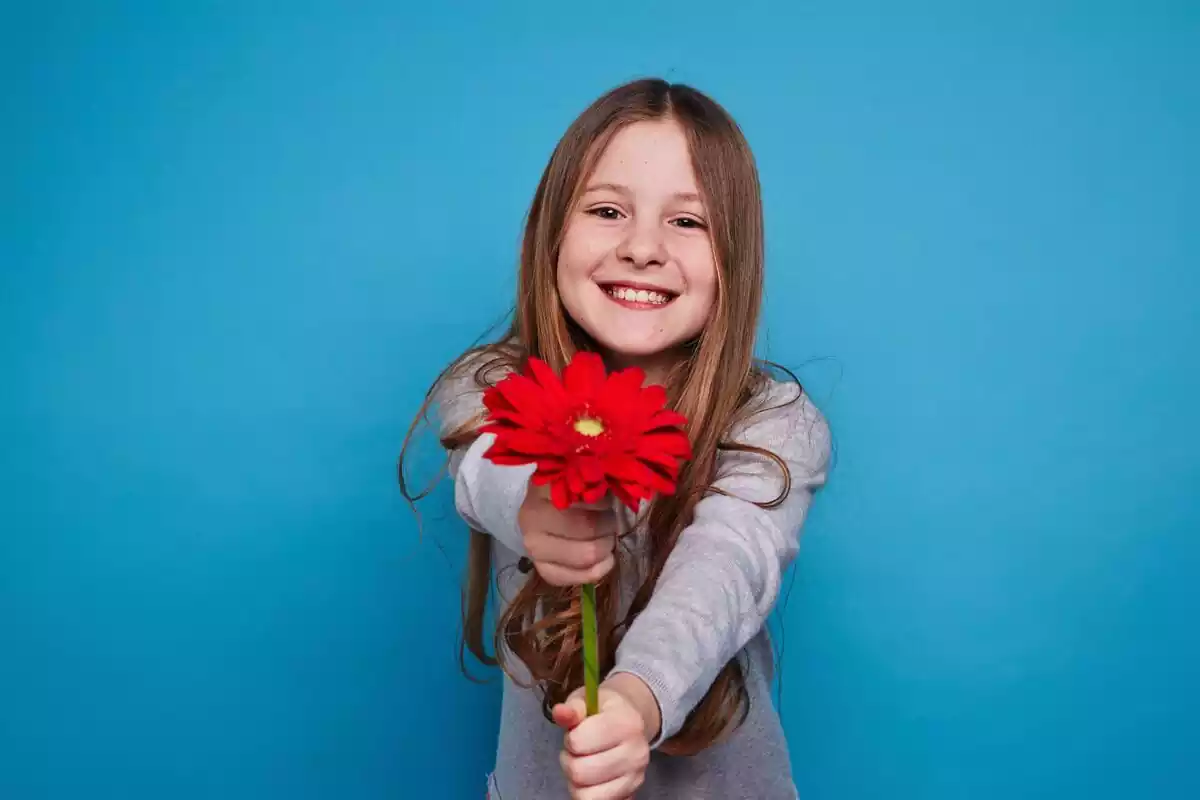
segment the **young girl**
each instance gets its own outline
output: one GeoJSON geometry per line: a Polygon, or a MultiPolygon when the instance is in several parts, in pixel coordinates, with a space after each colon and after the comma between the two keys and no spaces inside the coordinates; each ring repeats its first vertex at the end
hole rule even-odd
{"type": "Polygon", "coordinates": [[[484,663],[503,665],[505,677],[497,760],[487,788],[491,800],[647,798],[795,798],[787,746],[769,691],[774,659],[765,624],[779,593],[781,576],[797,552],[800,530],[814,493],[825,481],[830,452],[829,427],[797,383],[775,379],[753,355],[763,284],[763,225],[755,161],[737,125],[719,105],[691,87],[644,79],[615,89],[597,100],[571,125],[554,152],[534,196],[524,235],[514,323],[498,342],[471,350],[440,375],[428,399],[439,411],[441,439],[449,454],[458,512],[471,529],[463,641],[484,663]],[[544,490],[529,483],[533,467],[496,466],[483,457],[494,437],[475,433],[483,420],[482,392],[532,355],[561,370],[577,351],[599,352],[609,369],[641,367],[648,382],[666,386],[671,406],[686,416],[694,457],[682,469],[676,493],[644,504],[637,515],[625,514],[622,537],[611,505],[555,510],[544,490]],[[582,690],[578,585],[597,581],[603,667],[599,714],[586,718],[582,690]],[[499,601],[494,660],[484,648],[482,628],[494,568],[499,601]]]}

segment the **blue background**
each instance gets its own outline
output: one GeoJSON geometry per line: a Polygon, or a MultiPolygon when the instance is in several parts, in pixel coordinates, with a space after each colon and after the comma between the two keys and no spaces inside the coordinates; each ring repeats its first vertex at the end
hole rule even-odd
{"type": "MultiPolygon", "coordinates": [[[[895,3],[833,0],[801,3],[517,4],[379,4],[83,3],[0,11],[0,438],[0,798],[311,798],[480,797],[494,742],[498,684],[472,685],[456,669],[457,587],[465,540],[442,487],[424,507],[422,535],[394,485],[394,462],[407,425],[435,371],[509,308],[522,216],[546,157],[570,119],[605,88],[647,73],[693,83],[725,103],[744,126],[762,168],[770,243],[763,353],[798,368],[834,425],[840,455],[831,485],[816,506],[781,624],[787,630],[781,705],[804,798],[1196,797],[1200,668],[1197,416],[1200,272],[1200,7],[1186,2],[895,3]]],[[[435,452],[426,436],[414,478],[433,476],[435,452]]]]}

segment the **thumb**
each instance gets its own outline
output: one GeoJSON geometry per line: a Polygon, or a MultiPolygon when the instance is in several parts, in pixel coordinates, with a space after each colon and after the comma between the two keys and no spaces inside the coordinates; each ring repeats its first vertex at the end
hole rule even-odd
{"type": "Polygon", "coordinates": [[[581,723],[586,717],[585,688],[580,688],[573,692],[565,701],[554,706],[552,710],[552,715],[555,723],[561,727],[568,730],[572,729],[581,723]]]}

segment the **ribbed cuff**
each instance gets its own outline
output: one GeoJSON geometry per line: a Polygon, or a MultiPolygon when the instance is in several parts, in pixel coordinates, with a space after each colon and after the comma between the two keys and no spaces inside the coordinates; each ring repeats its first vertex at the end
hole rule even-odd
{"type": "Polygon", "coordinates": [[[609,672],[606,678],[619,673],[625,673],[635,676],[644,682],[650,690],[659,710],[660,724],[658,735],[649,744],[651,750],[656,749],[679,729],[674,710],[675,706],[665,699],[673,696],[664,678],[656,671],[641,664],[622,663],[609,672]]]}

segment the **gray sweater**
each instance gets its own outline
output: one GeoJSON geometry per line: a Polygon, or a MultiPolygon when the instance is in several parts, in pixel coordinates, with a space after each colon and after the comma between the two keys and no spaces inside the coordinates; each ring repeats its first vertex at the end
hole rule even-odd
{"type": "MultiPolygon", "coordinates": [[[[788,463],[792,489],[783,503],[765,510],[753,503],[774,500],[784,486],[778,466],[761,456],[736,452],[721,453],[715,485],[732,495],[710,494],[696,504],[692,524],[685,529],[668,559],[651,599],[620,640],[613,670],[637,675],[650,687],[661,709],[662,725],[638,800],[693,798],[788,800],[796,797],[786,742],[769,690],[774,668],[773,653],[765,624],[779,594],[782,575],[797,553],[801,529],[815,491],[825,482],[831,452],[829,428],[817,407],[792,383],[772,382],[755,403],[755,413],[730,433],[733,440],[769,449],[788,463]],[[667,756],[656,748],[678,731],[723,666],[743,650],[746,657],[751,715],[730,738],[692,757],[667,756]]],[[[483,434],[469,447],[450,455],[457,511],[470,526],[491,535],[500,602],[513,596],[525,578],[514,566],[525,553],[516,515],[534,467],[496,466],[482,456],[495,437],[483,434]]],[[[488,782],[488,800],[560,800],[568,794],[558,759],[564,732],[543,717],[539,697],[505,676],[496,766],[488,782]]],[[[444,382],[434,397],[444,431],[482,412],[481,393],[468,372],[444,382]]],[[[623,540],[620,563],[625,611],[645,566],[638,559],[645,531],[631,514],[627,519],[632,535],[623,540]]],[[[510,668],[523,666],[513,657],[510,668]]]]}

